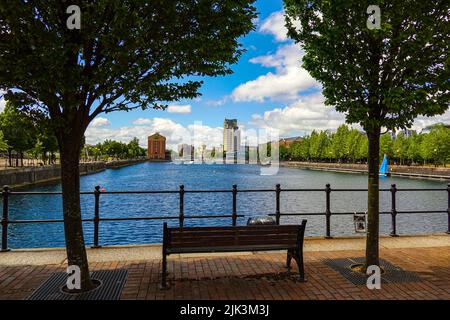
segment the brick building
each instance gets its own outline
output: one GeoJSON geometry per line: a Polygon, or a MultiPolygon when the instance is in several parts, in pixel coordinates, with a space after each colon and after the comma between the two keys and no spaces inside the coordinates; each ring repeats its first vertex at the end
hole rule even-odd
{"type": "Polygon", "coordinates": [[[147,153],[149,161],[150,160],[165,160],[166,158],[166,138],[158,133],[156,133],[148,137],[148,148],[147,153]]]}

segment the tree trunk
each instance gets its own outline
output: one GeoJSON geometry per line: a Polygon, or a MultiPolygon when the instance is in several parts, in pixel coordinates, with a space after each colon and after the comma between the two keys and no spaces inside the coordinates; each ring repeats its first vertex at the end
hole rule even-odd
{"type": "Polygon", "coordinates": [[[372,265],[379,265],[379,162],[380,158],[379,154],[380,144],[380,129],[378,128],[367,133],[368,137],[368,171],[369,175],[368,180],[368,214],[366,245],[366,267],[372,265]]]}
{"type": "Polygon", "coordinates": [[[66,247],[68,265],[75,265],[79,267],[81,272],[81,291],[86,291],[93,288],[93,284],[90,277],[88,262],[84,240],[82,223],[81,219],[80,194],[79,162],[81,138],[75,137],[68,137],[65,135],[60,146],[61,156],[61,175],[63,199],[64,224],[66,247]]]}
{"type": "Polygon", "coordinates": [[[12,151],[10,148],[8,151],[8,159],[9,167],[12,167],[12,151]]]}

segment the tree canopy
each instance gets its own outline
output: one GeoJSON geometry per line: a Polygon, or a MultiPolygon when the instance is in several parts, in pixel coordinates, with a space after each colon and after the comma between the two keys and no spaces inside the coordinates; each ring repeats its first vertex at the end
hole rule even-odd
{"type": "Polygon", "coordinates": [[[305,51],[303,58],[303,67],[322,84],[326,103],[345,113],[347,122],[358,123],[366,130],[383,127],[390,129],[410,127],[416,117],[420,115],[431,116],[444,113],[448,109],[450,93],[449,88],[450,83],[449,56],[450,48],[449,21],[448,17],[449,7],[448,1],[442,0],[416,1],[377,1],[343,0],[328,1],[320,0],[285,0],[285,6],[289,36],[301,44],[305,51]],[[368,5],[378,4],[381,11],[381,29],[370,29],[366,27],[368,5]],[[301,23],[301,28],[296,28],[297,20],[301,23]]]}

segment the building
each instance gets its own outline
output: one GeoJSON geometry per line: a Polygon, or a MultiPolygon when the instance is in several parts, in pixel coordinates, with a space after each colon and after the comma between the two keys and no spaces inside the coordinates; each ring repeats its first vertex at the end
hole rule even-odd
{"type": "Polygon", "coordinates": [[[182,145],[178,145],[178,155],[183,159],[181,160],[190,161],[194,161],[195,151],[195,149],[193,145],[185,144],[180,144],[182,145]]]}
{"type": "Polygon", "coordinates": [[[165,160],[166,158],[166,138],[158,133],[156,133],[148,137],[148,146],[147,155],[149,160],[165,160]]]}
{"type": "Polygon", "coordinates": [[[239,128],[237,124],[237,119],[224,119],[223,140],[223,151],[235,158],[240,147],[241,140],[239,128]]]}
{"type": "Polygon", "coordinates": [[[302,139],[302,137],[296,136],[298,137],[282,138],[279,141],[279,145],[280,147],[283,146],[287,148],[289,148],[291,144],[297,141],[301,141],[302,139]]]}

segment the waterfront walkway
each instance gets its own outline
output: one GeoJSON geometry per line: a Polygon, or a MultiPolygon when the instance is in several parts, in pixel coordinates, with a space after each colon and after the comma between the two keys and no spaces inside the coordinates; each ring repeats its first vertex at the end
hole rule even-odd
{"type": "MultiPolygon", "coordinates": [[[[344,258],[364,257],[364,239],[359,238],[319,239],[305,239],[305,263],[307,283],[297,282],[296,265],[289,274],[284,266],[286,254],[281,252],[269,253],[264,252],[231,254],[201,254],[171,255],[168,260],[170,289],[163,291],[159,290],[160,273],[160,245],[116,247],[88,250],[91,270],[128,269],[128,276],[120,298],[125,299],[450,299],[450,235],[434,235],[412,237],[404,236],[396,238],[385,237],[381,239],[381,258],[393,265],[417,276],[414,281],[407,281],[382,283],[381,290],[368,290],[365,285],[356,285],[330,266],[328,262],[344,258]]],[[[47,250],[19,250],[0,254],[0,299],[24,299],[53,273],[65,271],[66,265],[63,249],[49,249],[47,250]]]]}

